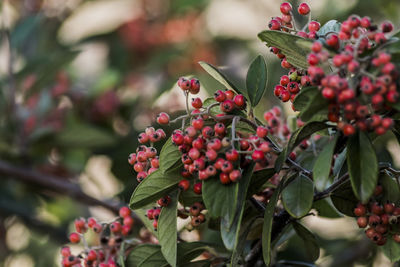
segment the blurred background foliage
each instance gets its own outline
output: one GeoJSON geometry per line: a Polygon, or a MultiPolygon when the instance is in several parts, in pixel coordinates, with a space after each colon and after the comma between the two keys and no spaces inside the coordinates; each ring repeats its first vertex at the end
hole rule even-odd
{"type": "MultiPolygon", "coordinates": [[[[128,201],[136,183],[133,171],[127,162],[127,156],[137,148],[136,134],[152,123],[158,111],[178,112],[183,106],[183,99],[174,83],[180,75],[200,77],[203,89],[201,95],[206,96],[221,87],[202,72],[197,62],[202,60],[219,66],[240,85],[253,57],[260,53],[267,58],[269,74],[268,87],[272,88],[283,73],[278,62],[257,39],[256,34],[265,28],[270,17],[278,14],[281,1],[275,0],[71,0],[1,0],[0,85],[0,267],[58,266],[58,249],[64,243],[74,218],[93,216],[106,220],[112,218],[115,207],[128,201]]],[[[352,219],[318,220],[310,217],[308,225],[319,234],[324,254],[319,263],[323,266],[353,266],[376,256],[375,264],[388,264],[361,236],[352,219]]],[[[396,0],[316,0],[307,2],[312,6],[313,16],[323,23],[332,18],[341,20],[353,13],[370,16],[377,22],[390,18],[398,28],[400,20],[400,2],[396,0]]],[[[304,254],[298,249],[299,241],[294,238],[282,248],[278,256],[286,259],[303,260],[304,254]]],[[[256,112],[258,114],[278,103],[269,90],[256,112]]],[[[205,239],[220,242],[211,231],[201,233],[205,239]]],[[[290,107],[284,109],[290,114],[290,107]]]]}

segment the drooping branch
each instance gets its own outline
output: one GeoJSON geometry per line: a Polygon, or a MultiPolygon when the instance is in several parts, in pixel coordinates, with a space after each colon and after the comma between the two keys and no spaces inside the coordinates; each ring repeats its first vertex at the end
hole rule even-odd
{"type": "MultiPolygon", "coordinates": [[[[66,195],[80,202],[93,206],[100,206],[106,208],[114,213],[118,213],[119,207],[123,205],[115,201],[109,200],[100,200],[88,195],[82,191],[79,185],[72,183],[65,179],[54,176],[41,173],[34,170],[22,167],[18,167],[11,164],[7,162],[0,160],[0,175],[6,178],[15,179],[25,183],[34,185],[38,186],[42,188],[44,192],[49,191],[52,193],[57,193],[61,195],[66,195]]],[[[136,215],[134,219],[140,220],[136,215]]]]}

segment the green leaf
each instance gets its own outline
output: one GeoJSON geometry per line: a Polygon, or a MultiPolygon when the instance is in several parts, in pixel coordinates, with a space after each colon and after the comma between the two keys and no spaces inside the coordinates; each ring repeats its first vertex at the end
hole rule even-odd
{"type": "Polygon", "coordinates": [[[281,50],[286,57],[287,61],[297,68],[308,69],[307,54],[311,51],[295,43],[298,40],[305,40],[304,38],[291,34],[284,32],[267,30],[258,34],[259,39],[267,43],[268,47],[276,47],[281,50]]]}
{"type": "Polygon", "coordinates": [[[161,252],[161,248],[159,245],[151,244],[140,244],[142,245],[137,245],[132,251],[127,258],[126,262],[126,266],[129,267],[146,266],[146,261],[151,259],[156,265],[154,266],[162,266],[166,264],[167,263],[161,252]]]}
{"type": "Polygon", "coordinates": [[[353,211],[359,202],[357,198],[354,194],[349,180],[341,185],[331,193],[330,197],[332,201],[333,204],[337,210],[343,214],[351,217],[355,217],[353,211]]]}
{"type": "Polygon", "coordinates": [[[376,154],[373,146],[366,133],[360,131],[350,137],[348,141],[347,152],[347,161],[350,177],[352,187],[355,195],[364,203],[368,202],[369,198],[373,193],[377,183],[378,177],[378,162],[376,154]]]}
{"type": "Polygon", "coordinates": [[[238,88],[219,70],[214,66],[208,63],[201,61],[199,63],[202,68],[216,80],[226,87],[228,89],[235,91],[235,92],[240,94],[244,94],[244,92],[243,92],[238,88]]]}
{"type": "Polygon", "coordinates": [[[379,177],[379,182],[382,186],[383,188],[383,196],[382,203],[384,203],[388,201],[392,202],[397,204],[400,199],[400,191],[399,186],[394,177],[389,176],[386,172],[379,177]]]}
{"type": "Polygon", "coordinates": [[[269,169],[265,169],[258,171],[254,172],[251,178],[250,184],[248,189],[247,196],[248,198],[254,194],[263,190],[263,185],[268,182],[269,179],[273,177],[276,173],[275,169],[273,168],[267,168],[269,169]]]}
{"type": "Polygon", "coordinates": [[[185,266],[192,260],[196,258],[202,254],[205,251],[210,249],[210,247],[207,243],[201,242],[179,242],[177,246],[177,250],[178,266],[185,266]]]}
{"type": "Polygon", "coordinates": [[[170,137],[165,143],[162,148],[160,152],[159,160],[160,162],[160,169],[164,172],[166,172],[172,168],[175,167],[178,162],[180,162],[181,156],[181,154],[177,146],[175,146],[172,142],[172,138],[170,137]]]}
{"type": "Polygon", "coordinates": [[[324,129],[330,127],[330,126],[322,122],[318,122],[314,121],[316,122],[310,122],[306,124],[302,127],[295,131],[291,136],[287,146],[286,146],[280,154],[275,162],[275,169],[277,172],[281,170],[283,164],[286,160],[290,152],[305,139],[309,137],[314,133],[324,129]]]}
{"type": "Polygon", "coordinates": [[[293,228],[303,241],[305,246],[305,249],[311,261],[315,261],[319,258],[320,252],[319,246],[317,241],[313,233],[308,230],[307,228],[300,224],[296,222],[293,222],[293,228]]]}
{"type": "Polygon", "coordinates": [[[262,97],[264,93],[266,88],[267,78],[267,69],[266,64],[262,56],[258,55],[251,64],[247,73],[246,82],[247,93],[252,107],[254,107],[258,104],[262,97]]]}
{"type": "Polygon", "coordinates": [[[320,191],[324,190],[328,182],[331,168],[333,155],[337,140],[340,134],[336,134],[332,141],[331,139],[328,143],[323,149],[317,158],[317,159],[314,165],[313,172],[313,177],[316,189],[320,191]]]}
{"type": "Polygon", "coordinates": [[[227,185],[221,184],[220,180],[212,176],[211,178],[203,181],[202,194],[205,205],[211,217],[217,218],[223,216],[227,218],[229,222],[233,221],[237,205],[237,196],[239,183],[234,183],[227,185]]]}
{"type": "Polygon", "coordinates": [[[394,241],[392,237],[388,237],[387,241],[385,245],[381,246],[381,248],[384,254],[388,257],[391,262],[394,262],[400,260],[400,244],[394,241]]]}
{"type": "Polygon", "coordinates": [[[171,201],[168,206],[162,208],[159,216],[157,229],[158,231],[158,240],[161,246],[161,251],[168,263],[173,267],[175,267],[177,262],[177,210],[179,190],[174,191],[176,192],[170,193],[171,201]]]}
{"type": "Polygon", "coordinates": [[[317,94],[321,94],[316,86],[308,86],[310,87],[305,87],[300,90],[300,91],[296,96],[293,102],[293,104],[295,108],[296,111],[301,111],[309,104],[311,100],[317,94]]]}
{"type": "Polygon", "coordinates": [[[317,33],[318,33],[319,36],[327,34],[329,32],[334,32],[338,33],[340,31],[341,23],[340,23],[336,20],[330,20],[324,24],[317,33]]]}
{"type": "Polygon", "coordinates": [[[302,110],[299,115],[300,119],[306,122],[316,120],[314,121],[326,120],[328,112],[328,106],[329,102],[322,95],[319,90],[315,90],[316,92],[309,93],[309,99],[306,106],[302,108],[302,110]]]}
{"type": "Polygon", "coordinates": [[[292,217],[299,218],[307,214],[312,206],[314,194],[313,185],[312,181],[307,177],[301,174],[288,184],[282,191],[282,201],[285,208],[292,217]]]}
{"type": "Polygon", "coordinates": [[[326,198],[325,199],[321,199],[317,201],[313,202],[313,204],[312,208],[316,209],[318,213],[318,216],[322,217],[331,218],[338,218],[343,217],[332,205],[330,200],[326,198]]]}
{"type": "Polygon", "coordinates": [[[182,178],[180,174],[180,168],[164,173],[159,169],[152,173],[143,180],[135,189],[131,197],[130,202],[130,208],[135,209],[141,208],[155,201],[164,196],[178,187],[178,183],[182,178]]]}
{"type": "Polygon", "coordinates": [[[68,127],[65,127],[61,133],[57,135],[56,139],[56,143],[60,146],[70,148],[76,147],[81,148],[89,148],[104,147],[111,146],[115,144],[116,140],[114,136],[111,132],[101,129],[91,125],[84,123],[70,122],[72,123],[68,123],[68,127]]]}
{"type": "Polygon", "coordinates": [[[271,238],[273,221],[274,217],[274,212],[278,201],[281,188],[283,183],[281,182],[278,187],[274,192],[269,201],[266,207],[264,215],[264,220],[262,234],[262,250],[264,262],[267,266],[270,266],[271,261],[272,257],[271,253],[272,251],[271,238]]]}
{"type": "Polygon", "coordinates": [[[237,200],[237,205],[236,210],[233,221],[230,221],[230,214],[221,217],[221,236],[225,246],[229,250],[234,250],[237,245],[244,211],[245,207],[247,193],[254,167],[255,163],[253,163],[246,168],[242,175],[242,177],[238,183],[238,189],[236,198],[237,200]]]}
{"type": "MultiPolygon", "coordinates": [[[[214,98],[209,98],[205,99],[203,103],[203,107],[206,108],[213,104],[218,103],[214,98]]],[[[210,110],[210,114],[214,116],[215,116],[221,113],[221,111],[219,105],[217,105],[213,107],[210,110]]]]}

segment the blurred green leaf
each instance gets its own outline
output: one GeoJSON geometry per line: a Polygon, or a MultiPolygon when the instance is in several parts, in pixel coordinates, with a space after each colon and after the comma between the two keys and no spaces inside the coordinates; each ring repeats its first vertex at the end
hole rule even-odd
{"type": "Polygon", "coordinates": [[[315,261],[319,258],[320,252],[319,244],[318,243],[313,233],[308,230],[307,228],[300,224],[294,221],[293,223],[293,227],[296,232],[300,237],[303,240],[306,251],[310,259],[310,260],[315,261]]]}
{"type": "Polygon", "coordinates": [[[354,194],[351,186],[350,181],[345,182],[332,192],[330,196],[333,204],[337,210],[343,214],[351,217],[355,217],[353,211],[359,202],[357,198],[354,194]]]}
{"type": "Polygon", "coordinates": [[[170,137],[165,143],[162,148],[160,152],[159,160],[160,162],[160,168],[163,172],[167,172],[168,171],[172,168],[176,166],[176,164],[180,162],[181,156],[181,154],[177,146],[172,143],[172,138],[170,137]]]}
{"type": "Polygon", "coordinates": [[[388,257],[391,262],[395,262],[399,260],[400,260],[400,244],[394,241],[392,237],[389,235],[385,244],[386,245],[381,246],[381,248],[384,254],[388,257]]]}
{"type": "Polygon", "coordinates": [[[325,23],[325,24],[321,26],[320,30],[317,32],[319,36],[324,35],[328,34],[326,33],[334,32],[338,33],[340,31],[341,23],[340,23],[336,20],[329,20],[329,21],[325,23]]]}

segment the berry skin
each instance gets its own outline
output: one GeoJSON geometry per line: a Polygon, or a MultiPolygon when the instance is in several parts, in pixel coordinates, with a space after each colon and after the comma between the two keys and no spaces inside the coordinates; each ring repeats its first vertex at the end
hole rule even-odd
{"type": "Polygon", "coordinates": [[[301,15],[308,15],[310,12],[310,8],[308,4],[306,3],[301,3],[298,8],[298,13],[301,15]]]}
{"type": "Polygon", "coordinates": [[[179,78],[178,82],[178,86],[183,90],[185,91],[189,90],[191,86],[191,82],[185,78],[184,77],[180,77],[182,78],[179,78]]]}
{"type": "Polygon", "coordinates": [[[320,23],[316,21],[312,21],[308,24],[308,28],[310,32],[317,32],[320,28],[320,23]]]}
{"type": "Polygon", "coordinates": [[[317,55],[312,53],[307,56],[307,60],[309,65],[317,65],[319,63],[319,59],[317,55]]]}
{"type": "Polygon", "coordinates": [[[290,82],[287,86],[287,90],[292,94],[297,94],[300,90],[299,86],[297,82],[290,82]]]}
{"type": "Polygon", "coordinates": [[[269,21],[268,26],[271,30],[280,30],[281,28],[281,24],[277,19],[273,19],[269,21]]]}
{"type": "Polygon", "coordinates": [[[117,221],[113,222],[110,226],[110,228],[111,232],[115,233],[119,233],[121,231],[122,227],[121,223],[117,221]]]}
{"type": "Polygon", "coordinates": [[[149,140],[149,136],[145,133],[140,133],[138,137],[138,139],[139,143],[144,144],[148,142],[149,140]]]}
{"type": "Polygon", "coordinates": [[[393,240],[397,243],[400,243],[400,234],[394,234],[393,236],[393,240]]]}
{"type": "Polygon", "coordinates": [[[225,153],[225,156],[228,161],[234,162],[238,160],[239,158],[239,154],[237,150],[235,149],[231,149],[225,153]]]}
{"type": "Polygon", "coordinates": [[[201,118],[196,118],[198,119],[194,119],[192,122],[192,126],[197,130],[201,130],[203,128],[204,124],[204,120],[201,118]]]}
{"type": "Polygon", "coordinates": [[[311,49],[314,53],[319,53],[322,49],[322,43],[317,41],[313,42],[311,49]]]}
{"type": "Polygon", "coordinates": [[[349,136],[354,134],[355,132],[355,128],[354,126],[350,124],[346,124],[343,128],[342,131],[343,129],[343,133],[345,136],[349,136]]]}
{"type": "Polygon", "coordinates": [[[224,162],[221,166],[221,171],[224,173],[230,173],[233,169],[233,164],[229,161],[224,161],[224,162]]]}
{"type": "Polygon", "coordinates": [[[226,173],[223,172],[222,174],[221,172],[219,177],[222,184],[229,184],[231,181],[229,177],[229,175],[230,174],[226,173]]]}
{"type": "Polygon", "coordinates": [[[233,170],[233,171],[229,173],[229,177],[230,181],[235,182],[236,182],[240,179],[242,175],[240,171],[238,170],[233,170]]]}
{"type": "Polygon", "coordinates": [[[61,251],[61,255],[64,257],[69,257],[71,255],[71,251],[69,247],[67,246],[63,246],[65,247],[62,247],[61,251]]]}
{"type": "Polygon", "coordinates": [[[202,183],[200,182],[195,184],[194,183],[193,189],[194,193],[199,194],[203,193],[202,192],[202,183]]]}
{"type": "Polygon", "coordinates": [[[280,9],[281,13],[285,15],[289,15],[292,9],[292,5],[290,3],[286,2],[285,2],[280,5],[280,9]]]}
{"type": "Polygon", "coordinates": [[[366,209],[364,205],[360,205],[360,203],[354,210],[354,214],[358,217],[364,216],[366,213],[366,209]]]}
{"type": "Polygon", "coordinates": [[[357,223],[359,227],[360,228],[364,228],[368,225],[368,221],[366,217],[360,217],[357,219],[357,223]]]}
{"type": "Polygon", "coordinates": [[[156,119],[158,124],[163,125],[168,124],[170,119],[169,115],[167,113],[163,112],[159,113],[156,119]]]}
{"type": "Polygon", "coordinates": [[[255,150],[252,154],[252,159],[257,162],[260,162],[264,160],[265,158],[265,157],[264,153],[260,150],[255,150]]]}
{"type": "Polygon", "coordinates": [[[210,149],[206,151],[206,159],[209,161],[214,161],[218,156],[217,152],[214,150],[210,149]]]}
{"type": "Polygon", "coordinates": [[[192,99],[192,107],[196,108],[197,109],[201,108],[203,105],[201,98],[196,98],[192,99]]]}
{"type": "Polygon", "coordinates": [[[235,96],[233,100],[236,106],[240,108],[244,108],[246,103],[245,101],[245,97],[243,95],[239,94],[235,96]]]}
{"type": "Polygon", "coordinates": [[[71,233],[69,236],[69,238],[70,242],[75,244],[80,242],[80,237],[78,233],[71,233]]]}
{"type": "Polygon", "coordinates": [[[214,94],[214,98],[216,101],[221,103],[222,102],[226,100],[226,95],[224,91],[220,90],[216,91],[214,94]]]}
{"type": "Polygon", "coordinates": [[[131,215],[131,211],[128,207],[124,206],[125,207],[121,207],[119,211],[119,213],[120,217],[126,217],[131,215]]]}
{"type": "Polygon", "coordinates": [[[163,207],[164,207],[168,206],[171,201],[171,198],[168,196],[166,196],[162,198],[157,201],[157,204],[163,207]]]}
{"type": "Polygon", "coordinates": [[[224,135],[225,133],[225,125],[222,123],[218,123],[216,124],[215,124],[214,128],[214,132],[218,135],[224,135]]]}
{"type": "Polygon", "coordinates": [[[226,100],[220,104],[220,108],[222,112],[229,113],[233,111],[235,107],[234,102],[231,100],[228,99],[226,100]]]}
{"type": "Polygon", "coordinates": [[[129,164],[134,165],[136,161],[136,153],[131,153],[128,157],[128,162],[129,164]]]}
{"type": "Polygon", "coordinates": [[[97,258],[97,254],[95,250],[90,250],[88,253],[87,257],[88,261],[95,261],[97,258]]]}
{"type": "Polygon", "coordinates": [[[225,93],[227,99],[232,100],[234,99],[235,93],[233,90],[226,90],[225,93]]]}
{"type": "Polygon", "coordinates": [[[267,128],[262,126],[258,126],[256,132],[256,133],[259,138],[264,138],[266,137],[268,133],[268,129],[267,128]]]}
{"type": "Polygon", "coordinates": [[[200,89],[200,83],[198,79],[196,79],[194,78],[190,80],[190,86],[189,91],[191,94],[195,94],[199,93],[200,89]]]}

